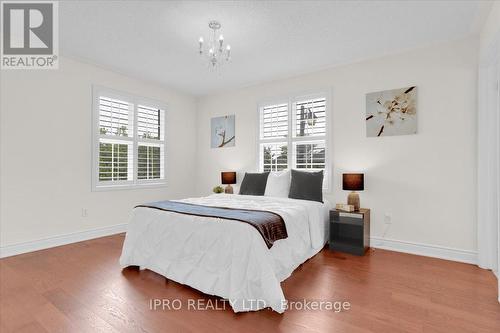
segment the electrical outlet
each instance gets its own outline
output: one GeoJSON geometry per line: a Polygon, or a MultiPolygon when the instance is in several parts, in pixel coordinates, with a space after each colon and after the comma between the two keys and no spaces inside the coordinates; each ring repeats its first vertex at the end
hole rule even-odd
{"type": "Polygon", "coordinates": [[[389,213],[385,213],[384,218],[384,223],[387,224],[391,224],[392,222],[392,217],[389,213]]]}
{"type": "Polygon", "coordinates": [[[81,216],[85,218],[86,217],[88,216],[88,213],[86,208],[82,208],[81,212],[81,216]]]}

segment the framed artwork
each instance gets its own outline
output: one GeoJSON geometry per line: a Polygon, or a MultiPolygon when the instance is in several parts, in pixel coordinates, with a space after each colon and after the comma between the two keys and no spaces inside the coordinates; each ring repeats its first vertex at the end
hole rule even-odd
{"type": "Polygon", "coordinates": [[[366,95],[366,133],[367,137],[374,137],[417,134],[417,86],[412,86],[403,88],[370,93],[366,95]]]}
{"type": "Polygon", "coordinates": [[[211,148],[231,147],[235,146],[235,115],[229,115],[225,116],[211,118],[211,148]]]}

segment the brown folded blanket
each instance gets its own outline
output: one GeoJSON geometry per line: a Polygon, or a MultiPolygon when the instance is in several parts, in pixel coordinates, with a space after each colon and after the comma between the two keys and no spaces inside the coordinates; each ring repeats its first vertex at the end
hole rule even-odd
{"type": "Polygon", "coordinates": [[[274,242],[288,237],[286,227],[283,219],[280,215],[273,212],[267,211],[218,207],[206,206],[180,202],[172,201],[161,201],[135,206],[138,207],[143,207],[173,212],[189,215],[219,218],[243,222],[252,225],[262,236],[268,248],[271,248],[274,242]]]}

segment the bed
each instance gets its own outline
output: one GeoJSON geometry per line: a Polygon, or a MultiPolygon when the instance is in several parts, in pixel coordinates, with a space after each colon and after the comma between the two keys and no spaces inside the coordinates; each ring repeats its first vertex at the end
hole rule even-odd
{"type": "Polygon", "coordinates": [[[207,294],[219,296],[229,301],[234,312],[253,311],[268,307],[282,314],[286,308],[286,300],[280,285],[299,265],[319,252],[326,242],[330,203],[276,197],[244,195],[215,194],[206,197],[177,200],[184,203],[207,206],[235,208],[273,212],[281,216],[286,226],[288,237],[277,241],[269,248],[260,234],[251,225],[237,221],[211,217],[189,215],[145,207],[137,207],[133,209],[120,260],[121,267],[138,266],[142,269],[148,269],[179,283],[190,286],[207,294]]]}

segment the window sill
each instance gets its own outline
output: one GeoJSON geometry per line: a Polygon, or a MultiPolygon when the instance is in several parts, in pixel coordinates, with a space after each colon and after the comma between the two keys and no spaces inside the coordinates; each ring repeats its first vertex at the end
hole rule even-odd
{"type": "Polygon", "coordinates": [[[128,185],[130,184],[120,185],[94,185],[92,188],[92,192],[112,191],[121,190],[137,190],[150,189],[163,188],[167,187],[167,183],[165,182],[161,182],[163,183],[147,183],[128,185]]]}

